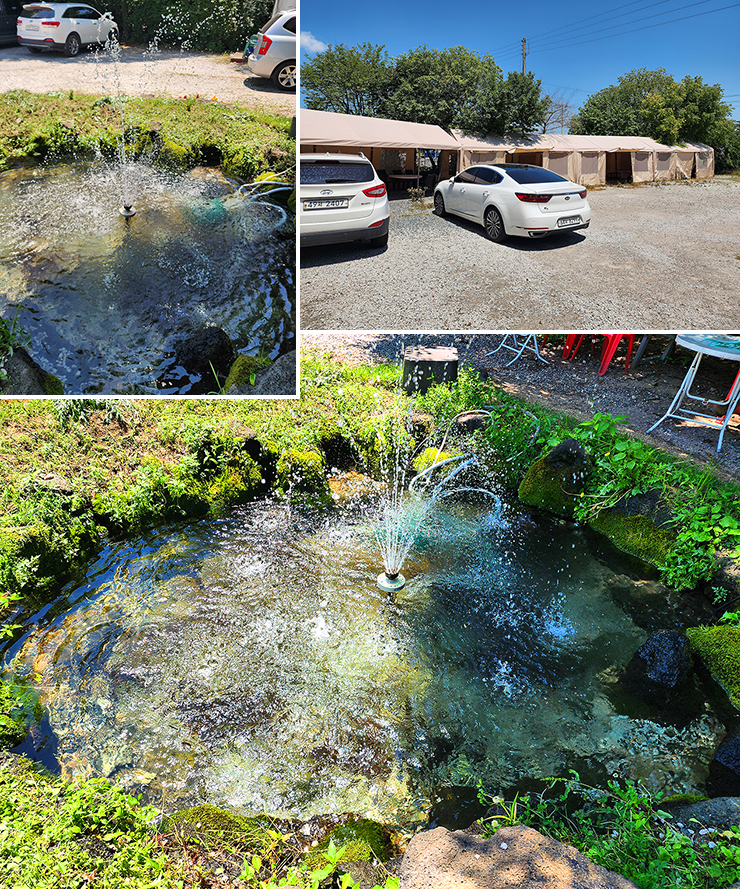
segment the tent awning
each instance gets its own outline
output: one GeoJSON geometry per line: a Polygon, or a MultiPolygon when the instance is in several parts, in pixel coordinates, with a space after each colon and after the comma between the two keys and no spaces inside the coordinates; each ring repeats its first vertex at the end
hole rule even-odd
{"type": "Polygon", "coordinates": [[[300,145],[319,145],[360,148],[370,147],[401,149],[416,148],[459,150],[459,142],[439,126],[305,109],[300,110],[300,145]]]}

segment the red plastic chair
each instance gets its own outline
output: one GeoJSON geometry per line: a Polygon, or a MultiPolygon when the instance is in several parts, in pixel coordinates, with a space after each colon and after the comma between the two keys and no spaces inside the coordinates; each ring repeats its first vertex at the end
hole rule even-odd
{"type": "MultiPolygon", "coordinates": [[[[599,376],[605,374],[613,358],[622,339],[626,336],[628,349],[625,370],[628,371],[635,338],[635,334],[593,334],[591,338],[591,349],[593,355],[595,336],[600,335],[604,337],[600,367],[598,372],[599,376]]],[[[572,334],[566,336],[566,342],[563,355],[564,358],[573,361],[587,334],[572,334]]]]}

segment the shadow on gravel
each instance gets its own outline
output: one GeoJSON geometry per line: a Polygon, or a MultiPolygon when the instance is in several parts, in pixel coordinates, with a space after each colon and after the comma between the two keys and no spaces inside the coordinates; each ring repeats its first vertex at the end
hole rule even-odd
{"type": "Polygon", "coordinates": [[[387,251],[387,247],[374,248],[361,246],[357,247],[357,241],[343,244],[312,246],[301,246],[300,268],[313,268],[340,263],[348,262],[379,255],[387,251]]]}
{"type": "Polygon", "coordinates": [[[284,90],[275,86],[272,81],[266,78],[260,78],[249,75],[244,79],[243,84],[246,88],[259,93],[265,93],[287,95],[294,91],[284,90]]]}
{"type": "MultiPolygon", "coordinates": [[[[579,232],[564,232],[541,238],[525,238],[513,236],[509,236],[497,246],[528,252],[539,252],[565,248],[584,241],[586,237],[579,232]]],[[[473,222],[451,215],[446,215],[442,221],[447,224],[451,224],[477,235],[484,240],[488,240],[483,227],[473,222]]]]}

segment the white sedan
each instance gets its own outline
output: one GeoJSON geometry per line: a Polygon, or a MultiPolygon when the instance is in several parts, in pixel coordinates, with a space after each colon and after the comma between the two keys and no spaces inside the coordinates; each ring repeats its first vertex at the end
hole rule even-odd
{"type": "Polygon", "coordinates": [[[528,237],[543,237],[554,233],[588,228],[592,217],[585,188],[539,166],[514,164],[476,165],[437,185],[434,194],[434,211],[439,216],[451,213],[470,219],[484,226],[487,237],[499,243],[508,235],[528,237]]]}

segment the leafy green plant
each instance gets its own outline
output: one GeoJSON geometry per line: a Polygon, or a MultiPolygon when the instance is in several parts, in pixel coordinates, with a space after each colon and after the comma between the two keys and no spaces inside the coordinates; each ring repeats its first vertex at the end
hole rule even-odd
{"type": "MultiPolygon", "coordinates": [[[[508,810],[510,816],[560,841],[574,846],[592,861],[630,879],[641,889],[705,889],[728,886],[740,877],[740,828],[700,834],[698,822],[685,830],[677,825],[669,811],[660,808],[661,794],[652,795],[639,783],[610,780],[605,789],[585,785],[574,770],[568,778],[549,779],[543,792],[517,798],[508,810]]],[[[508,819],[494,815],[484,819],[484,835],[491,835],[508,819]]],[[[479,799],[489,804],[501,799],[491,796],[479,785],[479,799]]]]}

